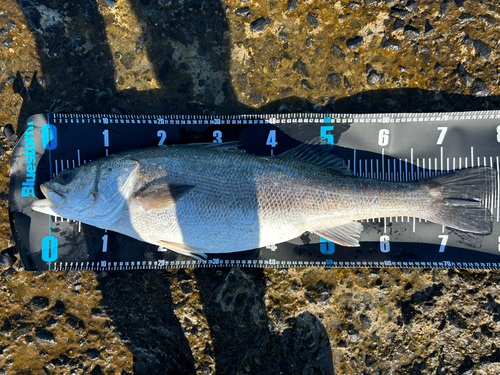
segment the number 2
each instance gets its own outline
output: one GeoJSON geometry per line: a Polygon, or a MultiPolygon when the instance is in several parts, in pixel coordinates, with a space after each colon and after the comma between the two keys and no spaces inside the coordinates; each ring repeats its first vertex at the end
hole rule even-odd
{"type": "Polygon", "coordinates": [[[158,130],[157,135],[159,138],[160,136],[160,140],[158,144],[159,146],[163,145],[166,138],[166,132],[163,130],[158,130]]]}

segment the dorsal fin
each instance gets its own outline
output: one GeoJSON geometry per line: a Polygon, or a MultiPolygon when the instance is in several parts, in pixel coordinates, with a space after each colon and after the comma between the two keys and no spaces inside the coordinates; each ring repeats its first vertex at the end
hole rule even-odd
{"type": "Polygon", "coordinates": [[[279,155],[279,157],[294,158],[310,162],[322,166],[330,168],[344,175],[353,175],[352,171],[347,166],[342,158],[334,154],[334,149],[333,145],[327,144],[325,138],[321,137],[315,137],[294,148],[279,155]]]}

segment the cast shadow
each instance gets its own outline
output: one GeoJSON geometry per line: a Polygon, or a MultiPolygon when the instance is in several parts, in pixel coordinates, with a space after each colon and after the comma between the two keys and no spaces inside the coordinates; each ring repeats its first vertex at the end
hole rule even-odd
{"type": "MultiPolygon", "coordinates": [[[[279,110],[310,111],[314,106],[299,98],[292,98],[258,109],[251,109],[238,102],[229,80],[229,56],[218,47],[228,47],[227,26],[222,5],[216,0],[184,3],[143,0],[132,4],[132,10],[143,25],[143,42],[162,88],[145,91],[129,90],[117,91],[113,53],[106,41],[104,21],[94,1],[75,0],[63,8],[57,1],[46,0],[36,3],[24,0],[20,4],[28,26],[35,36],[43,74],[34,74],[29,85],[19,73],[14,83],[14,90],[24,98],[17,126],[17,134],[24,132],[26,119],[34,113],[44,113],[193,114],[263,113],[279,110]],[[193,68],[173,58],[174,46],[164,41],[165,32],[173,40],[188,46],[196,40],[198,56],[210,70],[226,72],[222,82],[204,82],[208,87],[202,94],[193,92],[193,68]],[[221,93],[224,100],[215,106],[215,97],[221,93]]],[[[271,332],[264,301],[265,291],[264,273],[261,269],[249,270],[196,270],[196,280],[213,341],[212,348],[204,348],[203,352],[213,358],[218,374],[251,373],[277,373],[334,374],[329,340],[324,327],[312,314],[305,313],[288,322],[290,327],[281,333],[271,332]],[[227,310],[228,300],[224,306],[215,301],[222,285],[228,290],[243,283],[246,287],[236,295],[232,304],[235,310],[227,310]]],[[[171,291],[173,279],[186,276],[185,272],[171,273],[166,271],[98,273],[103,308],[114,321],[119,336],[134,355],[134,372],[138,374],[196,374],[195,362],[178,317],[174,313],[174,303],[171,291]]],[[[102,2],[113,7],[113,1],[102,2]]]]}
{"type": "MultiPolygon", "coordinates": [[[[301,98],[292,97],[274,102],[257,109],[247,107],[238,101],[229,80],[229,56],[215,47],[229,47],[226,35],[229,30],[224,14],[226,9],[217,1],[168,2],[143,0],[132,2],[132,10],[144,26],[145,44],[161,88],[147,91],[128,90],[117,91],[113,53],[106,41],[104,22],[94,1],[75,0],[67,8],[61,8],[58,2],[46,0],[35,3],[28,1],[19,2],[27,22],[35,37],[43,71],[44,89],[35,74],[27,87],[19,74],[13,87],[24,99],[16,132],[22,133],[28,116],[39,112],[145,114],[226,114],[293,112],[313,112],[319,109],[301,98]],[[212,70],[227,72],[223,82],[204,82],[210,87],[201,95],[193,91],[193,68],[174,58],[174,46],[165,42],[164,33],[171,39],[188,46],[197,41],[199,58],[212,70]],[[48,9],[71,19],[71,32],[61,23],[44,24],[44,14],[48,9]],[[220,89],[224,99],[218,105],[212,104],[220,89]]],[[[290,328],[281,331],[273,329],[265,307],[265,277],[262,269],[197,269],[194,273],[212,339],[212,346],[201,349],[205,355],[213,357],[218,374],[269,374],[273,373],[334,374],[330,343],[324,327],[312,314],[304,313],[286,323],[290,328]]],[[[164,271],[99,273],[99,289],[102,293],[102,305],[113,319],[119,335],[134,355],[134,371],[138,374],[192,374],[196,372],[193,356],[179,320],[175,315],[171,288],[174,278],[185,277],[185,272],[176,274],[164,271]]],[[[415,89],[372,90],[340,99],[319,111],[349,113],[459,111],[496,109],[500,108],[498,96],[484,98],[415,89]]],[[[280,318],[279,307],[270,312],[280,318]]],[[[110,7],[115,2],[104,0],[110,7]]]]}

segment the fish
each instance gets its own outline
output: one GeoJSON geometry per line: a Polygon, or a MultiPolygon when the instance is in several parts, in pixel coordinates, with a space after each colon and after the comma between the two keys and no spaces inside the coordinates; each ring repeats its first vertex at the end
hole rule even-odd
{"type": "Polygon", "coordinates": [[[277,156],[262,156],[245,153],[237,142],[177,145],[145,148],[121,152],[97,159],[78,167],[64,170],[51,180],[43,183],[40,188],[45,198],[34,201],[31,206],[32,210],[51,215],[55,215],[126,235],[145,242],[197,259],[206,259],[208,254],[240,252],[281,243],[298,237],[307,232],[314,233],[337,244],[350,247],[358,246],[362,228],[361,220],[401,216],[418,218],[461,231],[484,235],[491,233],[493,218],[483,201],[495,194],[497,173],[492,167],[477,167],[460,170],[414,181],[400,182],[356,177],[331,145],[326,145],[324,138],[315,138],[277,156]]]}

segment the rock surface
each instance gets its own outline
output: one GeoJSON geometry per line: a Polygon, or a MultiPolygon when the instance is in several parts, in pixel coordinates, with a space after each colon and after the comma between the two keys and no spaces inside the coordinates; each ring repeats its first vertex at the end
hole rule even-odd
{"type": "MultiPolygon", "coordinates": [[[[498,65],[500,32],[495,21],[500,11],[497,1],[326,1],[320,0],[267,2],[233,0],[192,2],[155,0],[135,1],[73,1],[69,3],[0,0],[0,125],[13,124],[20,133],[28,116],[41,112],[160,114],[268,113],[282,111],[391,112],[452,111],[498,109],[498,65]]],[[[209,269],[112,273],[74,272],[25,272],[10,250],[1,253],[0,374],[381,374],[500,374],[500,318],[499,273],[490,271],[394,269],[209,269]]],[[[0,251],[12,247],[7,208],[9,158],[12,144],[2,137],[0,143],[0,251]]]]}

